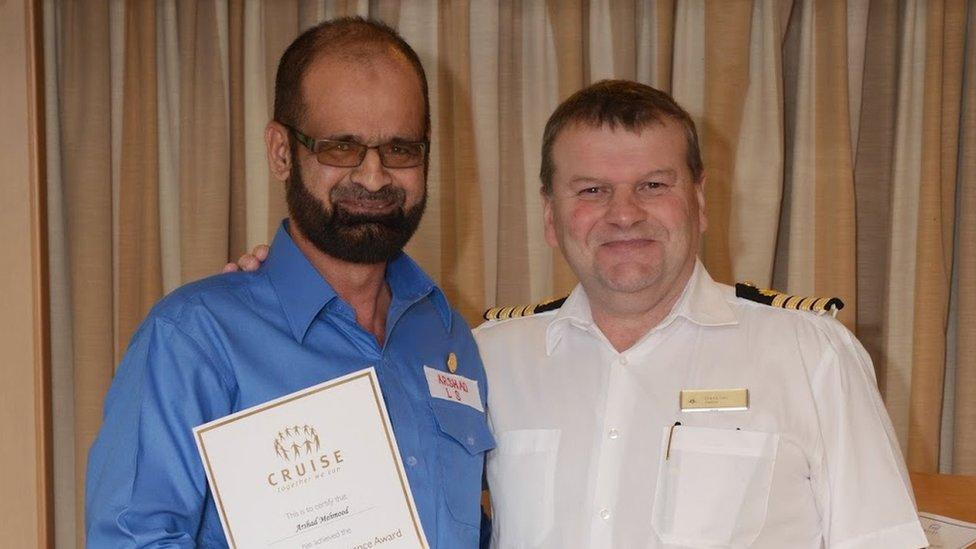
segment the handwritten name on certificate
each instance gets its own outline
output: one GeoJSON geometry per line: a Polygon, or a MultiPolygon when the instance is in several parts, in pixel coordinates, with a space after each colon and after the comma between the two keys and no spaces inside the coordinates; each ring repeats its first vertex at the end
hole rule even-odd
{"type": "Polygon", "coordinates": [[[328,381],[194,428],[194,435],[230,548],[337,548],[378,547],[389,548],[428,548],[374,369],[370,368],[328,381]]]}

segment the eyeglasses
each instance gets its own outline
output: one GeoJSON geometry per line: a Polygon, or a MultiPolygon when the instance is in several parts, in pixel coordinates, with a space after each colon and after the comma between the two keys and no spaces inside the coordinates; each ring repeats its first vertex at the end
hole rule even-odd
{"type": "Polygon", "coordinates": [[[353,141],[325,139],[315,140],[292,127],[285,125],[295,136],[297,140],[316,156],[317,161],[323,165],[335,167],[352,168],[360,165],[369,149],[377,149],[381,163],[384,167],[393,169],[417,167],[423,164],[428,147],[428,141],[409,142],[396,141],[370,146],[353,141]]]}

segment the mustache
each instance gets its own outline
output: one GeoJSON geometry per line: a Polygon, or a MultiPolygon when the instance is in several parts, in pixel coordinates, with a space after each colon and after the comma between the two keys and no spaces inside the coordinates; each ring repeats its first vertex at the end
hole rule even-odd
{"type": "Polygon", "coordinates": [[[335,205],[340,202],[345,201],[352,201],[387,202],[395,204],[402,207],[406,198],[405,191],[398,187],[391,185],[387,185],[376,191],[371,191],[356,183],[349,183],[342,185],[337,185],[330,192],[330,201],[335,205]]]}
{"type": "Polygon", "coordinates": [[[402,189],[388,185],[376,191],[371,191],[356,183],[351,183],[334,187],[330,192],[334,221],[340,226],[350,227],[365,225],[377,225],[392,229],[398,228],[404,221],[406,214],[403,206],[406,199],[405,193],[402,189]],[[367,212],[351,212],[342,203],[347,201],[356,202],[374,202],[394,204],[397,206],[390,211],[373,213],[367,212]]]}

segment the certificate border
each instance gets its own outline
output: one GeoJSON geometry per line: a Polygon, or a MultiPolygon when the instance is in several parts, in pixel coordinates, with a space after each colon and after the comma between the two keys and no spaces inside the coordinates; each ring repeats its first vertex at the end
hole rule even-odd
{"type": "MultiPolygon", "coordinates": [[[[919,518],[924,518],[935,523],[947,525],[968,530],[972,530],[968,522],[946,516],[924,511],[918,511],[919,518]],[[958,524],[963,522],[963,525],[958,524]]],[[[971,549],[976,546],[976,542],[970,541],[961,549],[971,549]]],[[[923,534],[927,529],[923,527],[923,534]]]]}
{"type": "Polygon", "coordinates": [[[418,518],[416,514],[416,504],[411,505],[412,500],[409,494],[404,477],[405,473],[402,466],[388,420],[388,415],[383,413],[385,406],[377,385],[377,379],[374,368],[371,367],[357,374],[351,374],[345,379],[331,383],[324,384],[318,387],[270,404],[259,405],[240,415],[224,420],[218,420],[212,424],[200,429],[196,430],[195,434],[202,453],[207,471],[214,482],[211,486],[214,493],[220,515],[227,527],[230,545],[236,549],[237,545],[226,514],[216,479],[203,438],[203,434],[209,431],[273,408],[358,380],[364,377],[368,378],[376,406],[376,410],[379,414],[390,451],[395,463],[402,493],[409,510],[415,533],[419,542],[422,547],[429,547],[425,541],[418,524],[418,518]]]}

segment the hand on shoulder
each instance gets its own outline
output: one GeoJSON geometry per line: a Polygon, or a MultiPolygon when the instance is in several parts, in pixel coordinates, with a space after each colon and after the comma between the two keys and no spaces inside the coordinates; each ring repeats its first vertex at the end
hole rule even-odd
{"type": "Polygon", "coordinates": [[[243,255],[235,262],[228,262],[223,268],[221,272],[226,273],[241,271],[246,272],[251,272],[256,271],[267,258],[270,250],[269,246],[265,244],[261,244],[254,247],[252,251],[243,255]]]}

